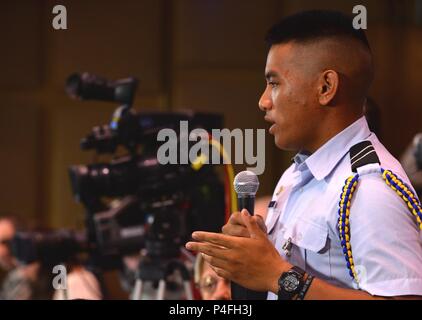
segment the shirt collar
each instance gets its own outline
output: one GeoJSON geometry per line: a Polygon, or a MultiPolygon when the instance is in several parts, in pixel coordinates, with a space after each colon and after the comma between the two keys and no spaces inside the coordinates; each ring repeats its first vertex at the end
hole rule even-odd
{"type": "Polygon", "coordinates": [[[316,180],[321,180],[328,176],[353,145],[368,138],[371,133],[369,129],[368,124],[365,117],[363,116],[332,138],[310,156],[304,153],[298,153],[292,160],[296,163],[296,168],[302,171],[305,164],[316,180]]]}

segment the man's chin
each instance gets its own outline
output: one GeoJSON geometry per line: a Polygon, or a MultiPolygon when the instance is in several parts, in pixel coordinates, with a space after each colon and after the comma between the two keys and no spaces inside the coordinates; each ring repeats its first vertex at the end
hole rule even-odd
{"type": "Polygon", "coordinates": [[[274,140],[276,147],[284,151],[295,152],[297,151],[297,148],[291,143],[290,143],[284,139],[280,138],[279,136],[275,135],[274,140]]]}

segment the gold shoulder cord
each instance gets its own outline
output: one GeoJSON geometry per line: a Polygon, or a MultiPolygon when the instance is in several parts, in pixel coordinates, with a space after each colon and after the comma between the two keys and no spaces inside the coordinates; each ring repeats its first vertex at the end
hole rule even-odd
{"type": "MultiPolygon", "coordinates": [[[[339,217],[338,222],[338,227],[341,244],[350,276],[358,283],[359,283],[353,260],[352,249],[350,241],[351,237],[349,218],[350,216],[350,207],[353,194],[357,186],[359,178],[359,174],[357,173],[353,176],[351,176],[346,180],[340,196],[339,208],[338,213],[339,217]]],[[[421,203],[412,191],[410,187],[399,178],[393,172],[379,168],[383,179],[390,188],[395,191],[400,198],[406,203],[409,210],[415,217],[419,227],[422,231],[422,214],[421,203]]],[[[372,161],[367,162],[363,161],[363,165],[374,162],[372,161]]],[[[365,142],[371,144],[368,140],[365,142]]]]}

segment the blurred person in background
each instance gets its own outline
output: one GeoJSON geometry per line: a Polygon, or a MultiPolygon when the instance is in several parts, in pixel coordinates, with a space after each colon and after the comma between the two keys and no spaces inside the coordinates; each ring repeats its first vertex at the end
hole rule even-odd
{"type": "Polygon", "coordinates": [[[416,191],[420,199],[422,195],[422,132],[416,135],[411,143],[407,147],[400,159],[400,161],[410,180],[416,191]]]}
{"type": "Polygon", "coordinates": [[[219,276],[214,271],[209,263],[205,261],[202,254],[198,254],[196,258],[194,273],[194,280],[197,287],[203,300],[231,300],[231,292],[230,281],[219,276]]]}
{"type": "Polygon", "coordinates": [[[82,265],[75,265],[69,268],[71,270],[67,276],[67,289],[63,290],[55,290],[53,296],[53,300],[72,300],[76,299],[91,300],[102,300],[104,297],[103,289],[99,280],[94,273],[87,268],[82,265]]]}
{"type": "Polygon", "coordinates": [[[16,229],[15,224],[11,217],[5,216],[0,217],[0,269],[4,277],[4,273],[9,271],[16,267],[16,263],[15,259],[12,254],[9,246],[9,242],[13,239],[16,229]]]}
{"type": "Polygon", "coordinates": [[[25,265],[21,264],[13,255],[10,244],[16,233],[18,226],[16,217],[11,215],[4,215],[0,217],[0,267],[4,273],[1,278],[0,295],[0,300],[18,300],[41,299],[50,299],[52,294],[52,290],[49,271],[44,269],[39,262],[35,262],[25,265]]]}

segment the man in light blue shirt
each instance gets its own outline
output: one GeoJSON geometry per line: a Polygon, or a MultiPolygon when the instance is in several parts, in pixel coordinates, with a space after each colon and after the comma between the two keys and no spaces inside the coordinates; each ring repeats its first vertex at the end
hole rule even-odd
{"type": "Polygon", "coordinates": [[[386,184],[381,175],[381,168],[390,170],[409,186],[409,192],[414,192],[401,166],[369,129],[362,110],[373,76],[372,55],[364,31],[353,29],[352,20],[340,13],[327,11],[308,11],[286,18],[270,30],[267,39],[270,45],[266,67],[267,86],[259,102],[260,109],[265,112],[265,119],[271,123],[270,133],[274,135],[275,143],[280,149],[297,151],[292,164],[285,172],[276,186],[266,219],[266,232],[261,228],[258,216],[251,217],[246,211],[234,213],[221,234],[195,232],[192,237],[199,242],[189,242],[186,248],[201,252],[217,273],[251,290],[268,291],[268,299],[334,299],[417,298],[422,295],[422,241],[417,219],[408,209],[408,205],[386,184]],[[339,202],[346,179],[356,174],[360,174],[356,187],[344,190],[353,194],[349,209],[351,214],[345,220],[347,238],[339,229],[339,202]],[[351,150],[363,143],[363,147],[353,154],[351,150]],[[349,257],[354,256],[346,262],[344,252],[349,257]]]}
{"type": "MultiPolygon", "coordinates": [[[[350,276],[345,262],[338,234],[338,199],[346,178],[353,175],[348,150],[358,142],[366,140],[371,141],[383,167],[389,169],[405,179],[410,184],[400,165],[382,145],[374,134],[369,131],[366,119],[362,117],[330,140],[310,156],[299,154],[294,157],[294,162],[283,175],[278,184],[272,200],[279,204],[274,208],[269,208],[266,223],[269,237],[284,259],[333,285],[346,288],[358,288],[378,296],[388,296],[422,294],[422,275],[420,269],[422,262],[422,248],[419,239],[419,233],[414,218],[408,211],[405,202],[393,192],[382,179],[376,165],[362,168],[360,181],[351,204],[351,244],[356,267],[359,274],[359,284],[350,276]],[[288,249],[285,244],[290,241],[292,245],[288,249]]],[[[277,298],[275,294],[269,293],[269,299],[277,298]]]]}

